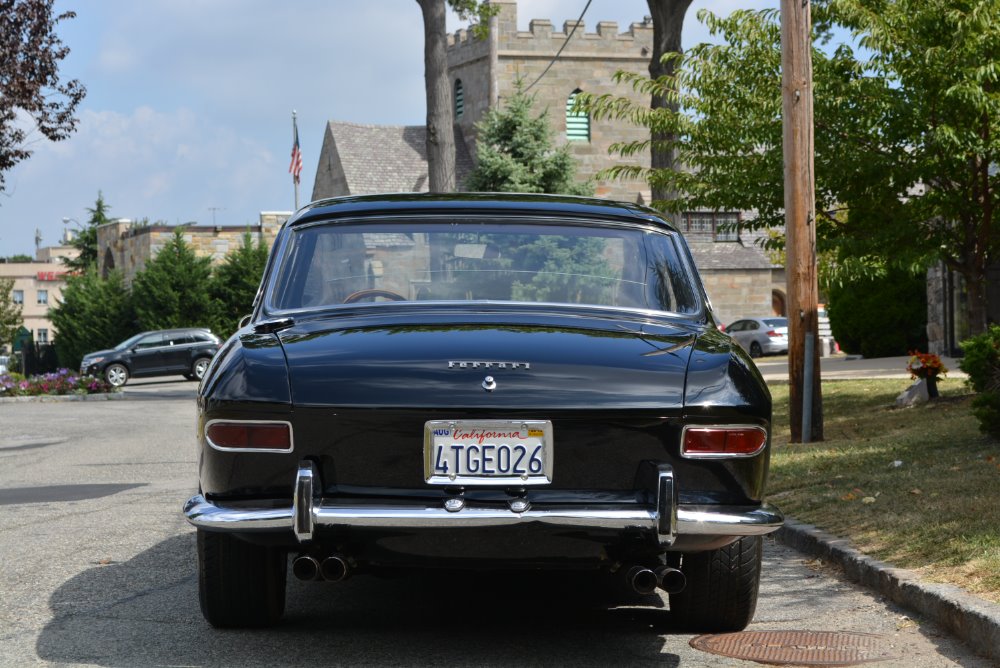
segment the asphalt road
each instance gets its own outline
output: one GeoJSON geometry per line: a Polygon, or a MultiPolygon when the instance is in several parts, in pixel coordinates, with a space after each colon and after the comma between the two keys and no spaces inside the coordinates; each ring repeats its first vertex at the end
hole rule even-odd
{"type": "MultiPolygon", "coordinates": [[[[906,368],[909,357],[865,358],[840,354],[820,359],[820,375],[823,380],[834,380],[858,378],[887,378],[910,379],[906,368]]],[[[788,381],[788,356],[773,357],[767,356],[754,360],[767,382],[788,381]]],[[[942,358],[942,362],[949,371],[946,378],[960,381],[965,379],[966,375],[958,369],[958,360],[950,358],[942,358]]]]}
{"type": "MultiPolygon", "coordinates": [[[[703,653],[688,646],[692,636],[674,630],[665,601],[659,596],[626,598],[615,586],[582,576],[499,575],[461,576],[446,573],[385,579],[359,576],[342,583],[289,583],[287,620],[278,628],[260,631],[215,631],[202,620],[198,609],[194,533],[181,516],[180,506],[196,489],[194,382],[169,379],[129,383],[123,401],[0,404],[0,666],[57,665],[142,666],[447,665],[614,665],[701,666],[758,665],[703,653]]],[[[990,666],[943,632],[838,577],[834,571],[770,541],[765,547],[765,575],[753,630],[775,629],[874,633],[889,659],[884,666],[990,666]]]]}

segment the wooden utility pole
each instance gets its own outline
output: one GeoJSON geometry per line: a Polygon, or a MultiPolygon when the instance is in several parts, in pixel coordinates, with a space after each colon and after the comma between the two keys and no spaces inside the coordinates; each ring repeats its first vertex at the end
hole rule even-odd
{"type": "Polygon", "coordinates": [[[787,294],[786,299],[789,328],[789,411],[792,443],[823,440],[823,424],[819,358],[818,323],[818,289],[816,263],[813,109],[810,0],[781,0],[782,92],[787,294]]]}

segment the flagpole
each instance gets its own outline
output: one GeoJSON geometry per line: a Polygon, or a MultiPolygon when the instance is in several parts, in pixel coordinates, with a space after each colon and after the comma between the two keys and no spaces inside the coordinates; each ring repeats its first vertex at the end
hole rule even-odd
{"type": "MultiPolygon", "coordinates": [[[[294,169],[294,163],[300,151],[298,137],[296,112],[294,109],[292,114],[293,122],[293,171],[294,169]]],[[[299,208],[299,178],[298,174],[293,173],[294,195],[294,209],[296,212],[299,208]]]]}

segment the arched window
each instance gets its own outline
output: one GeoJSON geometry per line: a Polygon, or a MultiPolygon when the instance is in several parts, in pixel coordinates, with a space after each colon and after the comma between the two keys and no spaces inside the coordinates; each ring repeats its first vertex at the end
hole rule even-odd
{"type": "Polygon", "coordinates": [[[569,96],[566,103],[566,136],[568,141],[577,141],[590,142],[590,122],[589,115],[585,112],[573,109],[578,94],[582,92],[580,89],[576,89],[569,96]]]}
{"type": "Polygon", "coordinates": [[[456,78],[454,86],[454,115],[456,119],[460,119],[463,115],[464,111],[464,91],[462,81],[456,78]]]}

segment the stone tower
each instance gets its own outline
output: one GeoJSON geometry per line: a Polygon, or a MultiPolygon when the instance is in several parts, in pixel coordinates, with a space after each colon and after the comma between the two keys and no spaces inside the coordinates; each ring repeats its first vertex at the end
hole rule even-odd
{"type": "MultiPolygon", "coordinates": [[[[632,23],[627,32],[619,33],[616,22],[604,21],[597,23],[597,32],[587,33],[583,22],[565,21],[561,32],[554,31],[551,21],[534,19],[528,32],[517,31],[517,0],[492,0],[492,4],[499,6],[499,14],[493,19],[489,39],[475,39],[466,29],[449,36],[448,61],[456,123],[460,127],[470,153],[475,156],[475,125],[490,107],[501,105],[514,89],[516,80],[521,79],[535,97],[536,111],[547,109],[549,122],[555,132],[557,144],[567,143],[578,162],[578,177],[593,178],[599,171],[616,163],[649,165],[648,153],[625,160],[607,153],[612,143],[647,139],[648,131],[624,121],[596,121],[571,112],[567,107],[572,95],[579,91],[596,94],[630,95],[643,104],[648,104],[648,97],[634,93],[628,86],[614,84],[612,77],[618,69],[646,74],[652,50],[653,26],[648,18],[641,23],[632,23]]],[[[595,180],[596,196],[633,201],[646,186],[640,181],[627,182],[595,180]]]]}

